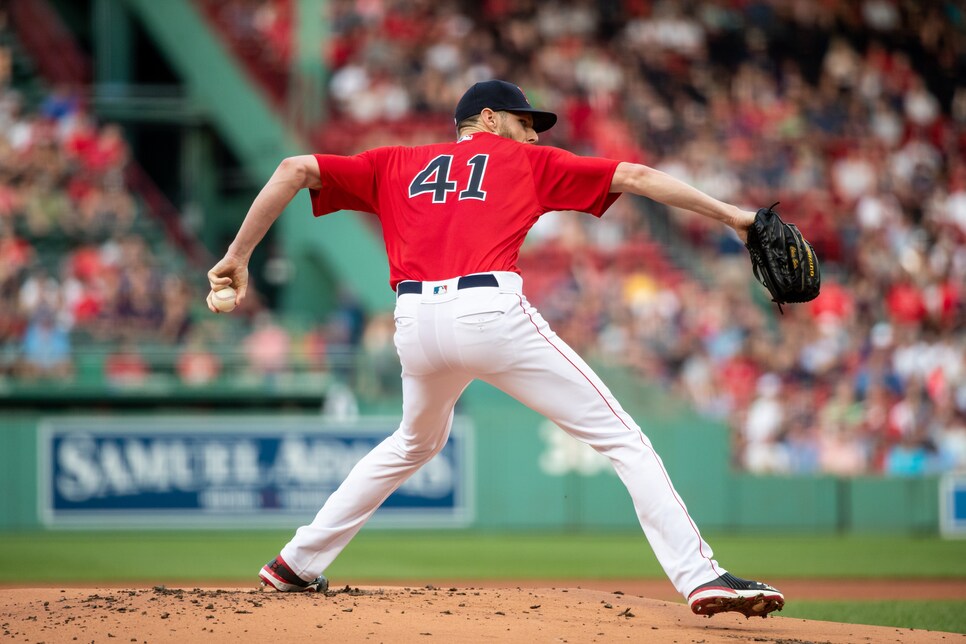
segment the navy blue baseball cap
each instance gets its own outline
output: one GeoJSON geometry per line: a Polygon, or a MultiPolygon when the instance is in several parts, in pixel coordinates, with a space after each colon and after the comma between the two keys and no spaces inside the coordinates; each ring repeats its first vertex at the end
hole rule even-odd
{"type": "Polygon", "coordinates": [[[539,133],[549,129],[557,122],[557,115],[551,112],[537,110],[532,107],[524,93],[519,87],[506,81],[493,79],[476,83],[467,90],[458,103],[455,112],[455,120],[458,125],[462,120],[481,113],[484,108],[489,108],[494,111],[503,111],[532,114],[534,130],[539,133]]]}

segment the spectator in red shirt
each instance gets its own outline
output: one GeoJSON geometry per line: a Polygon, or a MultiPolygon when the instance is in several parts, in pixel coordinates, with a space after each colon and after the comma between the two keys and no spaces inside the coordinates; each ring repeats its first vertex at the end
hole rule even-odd
{"type": "Polygon", "coordinates": [[[137,343],[131,339],[125,339],[105,360],[103,368],[105,377],[110,384],[121,387],[140,386],[145,382],[150,374],[150,366],[138,348],[137,343]]]}
{"type": "Polygon", "coordinates": [[[917,325],[925,319],[927,311],[923,294],[910,278],[904,277],[892,285],[886,296],[886,302],[889,314],[894,322],[898,324],[917,325]]]}

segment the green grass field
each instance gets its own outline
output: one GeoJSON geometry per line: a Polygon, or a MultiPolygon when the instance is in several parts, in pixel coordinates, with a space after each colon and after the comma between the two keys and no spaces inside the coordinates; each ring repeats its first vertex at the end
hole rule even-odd
{"type": "MultiPolygon", "coordinates": [[[[469,532],[365,531],[357,537],[327,573],[334,581],[364,584],[368,580],[417,582],[422,579],[514,580],[525,579],[661,579],[665,578],[644,538],[638,534],[484,534],[469,532]]],[[[292,534],[288,532],[82,531],[0,535],[0,584],[66,584],[127,582],[176,584],[207,580],[251,584],[259,567],[275,554],[292,534]]],[[[717,559],[741,576],[764,578],[853,578],[884,579],[941,578],[966,580],[966,541],[944,541],[937,538],[832,536],[745,537],[709,535],[717,559]]],[[[878,601],[833,602],[790,601],[782,616],[966,633],[966,601],[918,601],[912,596],[908,602],[878,601]]]]}

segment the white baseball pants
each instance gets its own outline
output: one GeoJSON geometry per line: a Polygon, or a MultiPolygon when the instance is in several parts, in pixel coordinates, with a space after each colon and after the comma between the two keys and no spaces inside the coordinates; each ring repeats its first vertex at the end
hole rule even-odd
{"type": "Polygon", "coordinates": [[[494,272],[500,286],[457,289],[457,279],[423,283],[422,293],[399,295],[395,311],[395,342],[402,366],[403,412],[400,427],[359,462],[308,525],[300,527],[280,555],[304,580],[320,576],[381,504],[406,479],[443,448],[451,429],[455,402],[471,381],[478,378],[504,391],[608,458],[629,492],[641,526],[661,565],[677,590],[685,597],[698,586],[724,573],[675,490],[659,456],[641,430],[588,365],[554,333],[522,293],[522,278],[513,272],[494,272]]]}

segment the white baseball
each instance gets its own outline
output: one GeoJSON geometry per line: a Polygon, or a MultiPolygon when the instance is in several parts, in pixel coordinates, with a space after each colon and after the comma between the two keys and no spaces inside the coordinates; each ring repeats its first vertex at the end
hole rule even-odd
{"type": "Polygon", "coordinates": [[[236,293],[235,289],[229,286],[217,291],[212,291],[211,300],[215,308],[222,312],[231,312],[235,307],[235,303],[236,293]]]}

